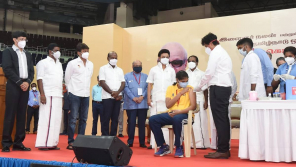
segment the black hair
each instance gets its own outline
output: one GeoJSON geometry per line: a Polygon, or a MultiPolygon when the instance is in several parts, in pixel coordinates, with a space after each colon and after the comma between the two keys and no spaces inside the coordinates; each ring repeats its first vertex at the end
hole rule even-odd
{"type": "Polygon", "coordinates": [[[189,59],[192,57],[194,57],[196,60],[197,63],[199,61],[197,56],[193,55],[191,55],[187,60],[189,63],[189,59]]]}
{"type": "Polygon", "coordinates": [[[243,42],[245,38],[243,38],[239,40],[236,44],[236,46],[242,45],[244,42],[243,42]]]}
{"type": "Polygon", "coordinates": [[[25,37],[27,37],[27,34],[25,32],[19,31],[14,31],[16,32],[12,32],[12,38],[25,37]]]}
{"type": "Polygon", "coordinates": [[[77,53],[78,52],[82,52],[80,51],[84,49],[89,49],[89,47],[84,43],[79,43],[76,48],[77,53]]]}
{"type": "MultiPolygon", "coordinates": [[[[186,71],[180,70],[182,71],[178,71],[176,74],[176,78],[179,80],[183,80],[181,79],[188,78],[189,77],[186,71]]],[[[178,83],[176,82],[172,85],[176,85],[178,83]]]]}
{"type": "Polygon", "coordinates": [[[283,61],[285,61],[285,58],[284,57],[280,57],[276,59],[276,64],[278,67],[278,62],[282,60],[283,61]]]}
{"type": "Polygon", "coordinates": [[[114,51],[109,52],[107,55],[107,57],[108,59],[111,54],[116,54],[116,55],[118,54],[114,51]]]}
{"type": "Polygon", "coordinates": [[[296,55],[296,48],[292,46],[289,46],[285,48],[283,54],[285,55],[286,52],[291,52],[295,57],[296,55]]]}
{"type": "Polygon", "coordinates": [[[207,45],[211,42],[214,44],[212,45],[216,45],[215,46],[219,44],[218,39],[217,41],[217,36],[215,34],[211,33],[207,34],[207,35],[203,37],[201,42],[202,46],[207,45]]]}
{"type": "Polygon", "coordinates": [[[170,51],[167,49],[161,49],[158,54],[158,57],[161,57],[161,54],[166,53],[170,56],[170,51]]]}
{"type": "Polygon", "coordinates": [[[36,83],[31,83],[31,88],[33,85],[37,86],[36,83]]]}
{"type": "Polygon", "coordinates": [[[253,43],[252,39],[248,38],[243,38],[241,42],[241,44],[245,44],[249,46],[251,48],[253,48],[253,43]]]}
{"type": "Polygon", "coordinates": [[[267,55],[269,55],[272,60],[272,56],[271,52],[267,52],[266,51],[267,55]]]}
{"type": "Polygon", "coordinates": [[[55,43],[50,43],[48,46],[48,51],[51,50],[52,50],[56,47],[60,47],[55,43]]]}
{"type": "Polygon", "coordinates": [[[99,75],[98,74],[97,79],[99,79],[99,75]]]}

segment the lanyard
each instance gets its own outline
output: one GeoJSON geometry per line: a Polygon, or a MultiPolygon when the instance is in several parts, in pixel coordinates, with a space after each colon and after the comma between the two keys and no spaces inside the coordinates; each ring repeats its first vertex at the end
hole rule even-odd
{"type": "Polygon", "coordinates": [[[141,74],[140,72],[139,81],[137,79],[135,74],[133,73],[134,76],[137,83],[140,85],[141,75],[141,74]]]}
{"type": "MultiPolygon", "coordinates": [[[[177,102],[177,106],[179,106],[180,100],[181,97],[180,97],[177,102]]],[[[177,93],[178,93],[176,89],[176,95],[177,97],[177,93]]]]}
{"type": "Polygon", "coordinates": [[[295,62],[290,65],[288,65],[286,69],[287,73],[287,74],[291,75],[290,74],[292,67],[295,63],[295,62]],[[289,67],[289,68],[288,69],[288,67],[289,67]]]}
{"type": "MultiPolygon", "coordinates": [[[[36,95],[33,90],[33,94],[36,99],[36,95]]],[[[37,93],[37,95],[38,95],[38,94],[37,93]]]]}

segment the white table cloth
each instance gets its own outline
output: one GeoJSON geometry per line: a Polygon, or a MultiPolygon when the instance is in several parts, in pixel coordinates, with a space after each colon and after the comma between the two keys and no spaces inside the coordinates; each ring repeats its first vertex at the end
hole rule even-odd
{"type": "Polygon", "coordinates": [[[242,102],[242,109],[240,121],[239,155],[240,159],[261,160],[276,162],[289,162],[296,161],[296,101],[290,100],[276,100],[251,101],[247,100],[242,102]]]}

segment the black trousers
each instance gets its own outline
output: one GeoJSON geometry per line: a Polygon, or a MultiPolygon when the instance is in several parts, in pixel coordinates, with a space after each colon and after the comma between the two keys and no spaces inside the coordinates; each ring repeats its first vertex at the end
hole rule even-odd
{"type": "Polygon", "coordinates": [[[26,131],[30,132],[30,125],[33,115],[34,117],[34,127],[33,132],[36,132],[37,130],[39,115],[39,106],[38,108],[34,108],[30,106],[28,106],[27,111],[27,122],[26,131]]]}
{"type": "Polygon", "coordinates": [[[22,91],[20,87],[14,83],[13,83],[9,80],[8,79],[6,86],[6,103],[5,101],[6,106],[4,120],[3,130],[2,143],[3,147],[9,147],[13,144],[13,145],[18,147],[23,146],[22,142],[24,141],[25,137],[26,112],[28,100],[29,92],[29,88],[26,92],[22,91]],[[16,118],[16,132],[14,142],[12,141],[12,137],[11,136],[13,128],[15,121],[15,116],[16,118]]]}
{"type": "Polygon", "coordinates": [[[64,123],[64,126],[63,133],[67,133],[68,123],[68,115],[69,109],[67,110],[63,109],[64,115],[64,121],[63,119],[64,123]]]}
{"type": "Polygon", "coordinates": [[[210,86],[210,104],[214,121],[217,131],[218,139],[218,143],[217,147],[218,147],[217,151],[223,153],[229,151],[230,131],[230,124],[228,116],[229,99],[231,94],[231,87],[210,86]]]}
{"type": "Polygon", "coordinates": [[[137,117],[138,119],[138,123],[139,139],[139,143],[141,144],[145,144],[145,126],[147,115],[147,109],[135,109],[131,110],[126,110],[128,118],[128,139],[127,143],[129,144],[133,144],[134,140],[135,130],[137,117]]]}
{"type": "Polygon", "coordinates": [[[118,120],[120,109],[121,101],[113,99],[104,99],[102,100],[103,104],[103,112],[101,116],[101,131],[103,136],[116,136],[117,132],[118,124],[118,120]],[[109,128],[110,118],[111,120],[111,129],[109,133],[109,128]]]}

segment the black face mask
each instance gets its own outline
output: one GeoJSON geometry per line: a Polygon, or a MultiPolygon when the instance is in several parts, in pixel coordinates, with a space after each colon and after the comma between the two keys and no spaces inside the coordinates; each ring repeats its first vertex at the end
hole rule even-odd
{"type": "Polygon", "coordinates": [[[133,67],[133,69],[136,73],[140,73],[142,71],[142,67],[133,67]]]}

